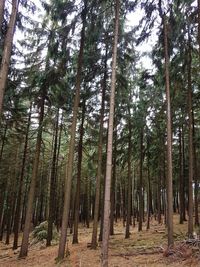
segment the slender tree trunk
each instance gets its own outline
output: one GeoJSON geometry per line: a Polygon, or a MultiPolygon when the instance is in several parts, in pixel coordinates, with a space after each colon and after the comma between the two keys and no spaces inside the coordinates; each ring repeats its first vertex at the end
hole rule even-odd
{"type": "Polygon", "coordinates": [[[18,188],[18,193],[17,198],[15,215],[14,220],[14,229],[13,227],[14,236],[13,249],[17,249],[18,245],[18,234],[19,230],[20,218],[22,203],[22,195],[23,189],[22,191],[24,176],[26,159],[27,155],[28,140],[30,124],[31,120],[31,115],[32,105],[31,103],[30,110],[27,125],[25,140],[24,147],[22,163],[21,171],[20,176],[18,188]]]}
{"type": "Polygon", "coordinates": [[[0,156],[0,165],[1,163],[1,162],[3,154],[5,142],[6,138],[7,130],[8,127],[6,123],[3,136],[1,145],[0,156]]]}
{"type": "Polygon", "coordinates": [[[2,38],[2,36],[1,29],[3,21],[4,15],[5,0],[1,0],[0,3],[0,42],[2,38]]]}
{"type": "Polygon", "coordinates": [[[60,200],[60,196],[59,191],[60,193],[59,186],[60,188],[59,181],[59,174],[58,170],[59,162],[60,149],[61,145],[61,141],[63,125],[63,113],[62,111],[61,119],[59,135],[58,140],[57,158],[56,161],[56,180],[57,192],[56,196],[55,211],[56,212],[55,217],[55,223],[58,231],[60,227],[60,205],[61,207],[60,200]]]}
{"type": "Polygon", "coordinates": [[[187,69],[188,75],[188,106],[189,126],[189,174],[188,195],[188,236],[191,237],[193,236],[193,186],[194,168],[194,160],[193,155],[194,157],[193,144],[193,129],[192,106],[192,90],[191,71],[191,65],[192,61],[191,54],[191,42],[190,37],[189,35],[188,52],[188,71],[187,69]]]}
{"type": "Polygon", "coordinates": [[[194,202],[195,220],[195,226],[199,226],[199,222],[198,205],[198,197],[199,187],[197,165],[197,155],[196,146],[195,129],[194,112],[192,108],[192,115],[193,133],[193,149],[194,169],[194,202]]]}
{"type": "Polygon", "coordinates": [[[16,19],[18,8],[19,1],[17,0],[12,0],[12,10],[9,23],[8,25],[8,29],[6,35],[4,43],[3,54],[1,63],[0,74],[0,116],[2,112],[4,94],[8,73],[12,48],[13,39],[16,21],[16,19]]]}
{"type": "Polygon", "coordinates": [[[164,41],[165,61],[165,83],[166,91],[167,111],[167,217],[168,237],[168,247],[173,246],[174,242],[173,237],[173,195],[172,174],[173,176],[172,169],[172,136],[171,115],[171,110],[170,89],[169,68],[169,57],[168,46],[167,25],[167,19],[165,15],[163,20],[164,22],[164,41]]]}
{"type": "Polygon", "coordinates": [[[16,180],[16,175],[18,166],[19,148],[15,140],[15,144],[14,147],[16,147],[15,154],[14,152],[14,157],[11,157],[12,161],[13,159],[14,164],[13,168],[10,168],[10,175],[9,173],[10,178],[8,183],[7,202],[6,223],[6,244],[9,244],[11,231],[12,223],[12,217],[14,209],[15,197],[16,180]]]}
{"type": "Polygon", "coordinates": [[[80,97],[81,75],[83,62],[83,55],[85,39],[86,16],[87,10],[87,0],[85,0],[85,5],[84,9],[82,13],[82,21],[83,25],[82,26],[81,37],[79,54],[78,59],[78,67],[76,81],[75,97],[73,111],[73,116],[70,134],[69,153],[68,157],[68,161],[66,169],[66,174],[64,192],[64,203],[62,219],[61,234],[59,243],[58,258],[59,260],[64,258],[65,249],[67,234],[67,229],[69,217],[70,202],[71,190],[72,175],[73,165],[74,154],[75,142],[76,127],[77,121],[78,109],[80,98],[80,97]]]}
{"type": "Polygon", "coordinates": [[[161,224],[161,170],[160,168],[158,177],[157,192],[157,219],[159,224],[161,224]]]}
{"type": "Polygon", "coordinates": [[[98,220],[99,216],[100,196],[101,183],[102,167],[102,159],[103,139],[103,126],[104,120],[105,100],[106,87],[107,75],[107,65],[108,49],[106,44],[106,52],[104,64],[104,75],[102,83],[102,97],[101,102],[100,121],[99,137],[98,152],[98,161],[97,172],[96,183],[95,202],[94,213],[93,228],[91,246],[92,249],[96,249],[97,245],[97,240],[98,220]]]}
{"type": "Polygon", "coordinates": [[[84,130],[85,112],[85,100],[83,100],[82,107],[82,115],[80,129],[79,128],[80,137],[78,147],[78,158],[77,175],[76,194],[75,201],[74,220],[74,228],[73,239],[72,243],[75,244],[79,243],[78,242],[78,227],[79,219],[80,201],[80,196],[81,178],[82,157],[83,141],[84,130]]]}
{"type": "Polygon", "coordinates": [[[58,108],[56,116],[55,129],[55,137],[54,142],[53,155],[51,171],[50,180],[50,193],[49,200],[50,198],[49,205],[49,213],[48,220],[47,239],[47,246],[50,246],[51,244],[53,229],[53,223],[55,219],[55,208],[56,190],[56,164],[57,154],[58,136],[59,118],[59,108],[58,108]]]}
{"type": "Polygon", "coordinates": [[[115,129],[114,134],[114,144],[113,166],[112,178],[111,185],[111,203],[110,220],[110,235],[114,235],[114,220],[115,204],[115,192],[116,176],[116,167],[117,151],[117,129],[115,129]]]}
{"type": "MultiPolygon", "coordinates": [[[[1,180],[0,185],[0,233],[1,231],[2,219],[4,218],[2,218],[4,207],[4,201],[6,189],[7,183],[6,179],[5,178],[1,180]]],[[[0,164],[1,166],[1,162],[3,154],[6,137],[7,129],[7,124],[6,124],[2,140],[1,148],[0,153],[0,164]]]]}
{"type": "Polygon", "coordinates": [[[150,157],[149,152],[149,141],[147,136],[147,182],[148,184],[147,189],[148,187],[147,192],[147,226],[146,228],[147,230],[150,229],[150,222],[151,208],[151,203],[150,205],[151,198],[150,196],[151,194],[150,190],[151,192],[150,174],[149,158],[150,157]]]}
{"type": "Polygon", "coordinates": [[[184,218],[184,185],[183,181],[184,177],[183,162],[183,156],[182,149],[183,151],[182,142],[182,132],[180,127],[179,132],[179,200],[180,206],[179,204],[180,210],[179,208],[180,218],[180,224],[183,224],[184,218]]]}
{"type": "Polygon", "coordinates": [[[22,243],[20,252],[19,257],[22,258],[27,256],[28,252],[29,233],[30,231],[31,222],[33,210],[33,205],[36,187],[37,178],[39,162],[41,146],[42,139],[42,135],[44,112],[45,95],[45,91],[43,88],[43,95],[42,95],[40,111],[39,116],[39,124],[37,137],[35,153],[34,158],[32,174],[30,188],[28,198],[27,208],[26,213],[25,224],[23,234],[22,243]]]}
{"type": "Polygon", "coordinates": [[[129,128],[128,145],[128,193],[127,208],[126,225],[126,229],[125,238],[129,238],[130,236],[130,231],[131,213],[131,195],[132,187],[131,170],[131,152],[132,154],[131,146],[132,148],[131,139],[132,135],[131,126],[131,121],[130,123],[131,118],[130,109],[129,110],[129,120],[128,124],[129,128]]]}
{"type": "Polygon", "coordinates": [[[113,131],[114,110],[115,96],[115,90],[116,72],[117,50],[118,37],[119,23],[119,19],[120,1],[116,0],[115,13],[115,20],[114,41],[113,47],[112,64],[112,72],[111,83],[110,104],[109,118],[108,135],[108,148],[107,152],[106,173],[106,179],[104,206],[104,214],[103,235],[103,239],[101,251],[101,266],[103,267],[107,267],[108,265],[108,244],[109,240],[110,224],[110,195],[112,166],[112,153],[113,131]]]}
{"type": "Polygon", "coordinates": [[[144,191],[143,180],[143,129],[141,129],[140,138],[140,154],[139,171],[139,218],[138,227],[138,231],[142,231],[143,214],[144,209],[143,204],[144,191]]]}
{"type": "Polygon", "coordinates": [[[199,61],[200,59],[200,0],[197,1],[198,3],[197,2],[198,6],[198,35],[197,38],[198,36],[197,40],[198,39],[199,53],[199,61]]]}

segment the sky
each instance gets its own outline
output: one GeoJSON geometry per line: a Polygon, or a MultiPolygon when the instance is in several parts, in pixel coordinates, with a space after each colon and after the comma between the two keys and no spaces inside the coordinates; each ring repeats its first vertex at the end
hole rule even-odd
{"type": "MultiPolygon", "coordinates": [[[[146,69],[152,70],[153,68],[153,66],[151,58],[146,55],[141,55],[144,53],[150,53],[157,39],[156,33],[153,31],[152,35],[149,38],[139,45],[135,47],[136,50],[141,56],[139,60],[138,64],[143,66],[146,69]]],[[[127,20],[127,26],[131,28],[132,27],[139,25],[139,23],[141,19],[144,15],[144,11],[140,10],[142,9],[137,8],[136,11],[129,14],[128,13],[127,20]]]]}

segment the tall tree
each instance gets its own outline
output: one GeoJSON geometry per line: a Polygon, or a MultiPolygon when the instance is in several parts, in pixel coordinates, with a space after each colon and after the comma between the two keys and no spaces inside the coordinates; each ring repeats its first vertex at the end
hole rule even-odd
{"type": "Polygon", "coordinates": [[[106,46],[106,50],[104,64],[104,74],[102,82],[102,93],[100,117],[99,135],[98,148],[98,163],[97,170],[96,185],[95,200],[94,215],[93,224],[93,228],[91,246],[92,249],[96,249],[97,243],[97,239],[98,219],[99,215],[100,197],[100,186],[102,171],[102,164],[103,136],[103,125],[104,121],[105,101],[106,86],[107,76],[107,67],[108,51],[107,44],[106,46]]]}
{"type": "Polygon", "coordinates": [[[111,84],[110,101],[109,118],[108,133],[108,137],[107,144],[108,142],[107,150],[106,173],[105,190],[104,207],[104,211],[103,234],[103,238],[101,252],[102,255],[101,260],[101,264],[103,267],[107,267],[108,265],[108,248],[110,228],[110,192],[111,188],[112,166],[112,154],[113,132],[114,111],[115,99],[115,88],[116,76],[117,54],[118,33],[119,31],[119,19],[120,13],[119,15],[120,7],[120,0],[116,0],[115,3],[115,17],[114,40],[113,46],[112,63],[112,67],[111,84]]]}
{"type": "Polygon", "coordinates": [[[79,130],[80,134],[78,146],[78,156],[77,171],[77,175],[76,192],[74,210],[74,225],[73,240],[73,244],[79,243],[78,242],[78,227],[79,219],[80,201],[80,196],[81,178],[82,162],[83,144],[84,127],[85,115],[86,103],[85,99],[83,99],[82,106],[82,115],[81,122],[79,130]]]}
{"type": "Polygon", "coordinates": [[[28,141],[30,124],[31,122],[32,104],[31,102],[30,108],[29,115],[28,119],[26,132],[24,146],[23,155],[22,164],[19,181],[18,190],[17,200],[16,205],[16,209],[13,228],[14,236],[13,249],[17,249],[18,245],[18,234],[19,230],[20,218],[22,202],[22,192],[23,184],[24,180],[25,166],[27,155],[28,141]]]}
{"type": "Polygon", "coordinates": [[[47,246],[50,246],[51,244],[53,228],[53,223],[55,219],[55,208],[56,190],[56,163],[57,155],[58,137],[59,119],[59,111],[60,109],[58,108],[56,113],[55,124],[55,134],[54,141],[53,154],[51,170],[50,182],[50,186],[49,205],[49,212],[48,221],[47,240],[47,246]]]}
{"type": "Polygon", "coordinates": [[[165,14],[163,15],[164,33],[164,42],[165,64],[165,81],[166,93],[167,111],[166,116],[167,114],[167,217],[168,239],[168,246],[173,246],[174,242],[173,237],[173,191],[172,182],[173,178],[172,167],[172,137],[171,112],[171,108],[170,87],[169,66],[169,61],[168,40],[168,27],[167,18],[165,14]]]}
{"type": "Polygon", "coordinates": [[[46,93],[46,90],[43,86],[42,90],[42,94],[40,103],[39,120],[39,124],[37,136],[35,151],[32,174],[30,188],[28,198],[27,208],[26,213],[25,224],[23,234],[22,243],[19,256],[21,258],[26,257],[28,253],[28,247],[29,237],[31,222],[33,211],[33,205],[37,180],[39,162],[42,139],[43,124],[44,116],[44,109],[46,93]]]}
{"type": "Polygon", "coordinates": [[[188,68],[187,70],[188,76],[187,75],[188,89],[188,107],[189,127],[189,175],[188,194],[188,236],[191,237],[193,236],[193,191],[194,161],[194,155],[193,136],[193,117],[192,113],[193,109],[192,102],[192,90],[191,71],[192,58],[191,55],[191,39],[190,34],[189,32],[188,45],[188,52],[187,50],[188,56],[187,64],[188,68]]]}
{"type": "Polygon", "coordinates": [[[80,45],[77,67],[76,83],[75,90],[75,96],[73,110],[73,116],[70,133],[70,139],[69,148],[68,161],[66,167],[66,172],[64,192],[64,202],[62,218],[61,234],[59,242],[58,256],[58,260],[62,259],[64,258],[66,242],[67,234],[67,230],[69,218],[70,201],[71,191],[72,176],[73,166],[74,152],[75,144],[76,126],[77,122],[78,110],[80,99],[81,76],[83,61],[83,56],[85,39],[86,17],[88,10],[87,0],[84,0],[84,7],[81,15],[82,21],[82,25],[80,45]]]}
{"type": "Polygon", "coordinates": [[[10,64],[10,60],[12,49],[13,40],[15,27],[16,23],[16,19],[18,10],[19,1],[17,0],[12,0],[12,9],[8,26],[8,29],[5,38],[3,52],[0,70],[0,116],[2,112],[4,94],[9,68],[10,64]]]}

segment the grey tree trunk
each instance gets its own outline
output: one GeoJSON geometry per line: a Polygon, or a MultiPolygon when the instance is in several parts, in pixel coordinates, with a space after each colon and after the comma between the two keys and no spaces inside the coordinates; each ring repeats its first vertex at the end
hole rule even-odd
{"type": "Polygon", "coordinates": [[[104,66],[104,75],[102,83],[102,98],[101,102],[100,121],[99,135],[98,152],[98,161],[97,174],[96,183],[95,202],[94,212],[93,229],[92,236],[91,247],[92,249],[96,249],[97,245],[97,240],[98,220],[99,215],[100,197],[100,193],[102,169],[102,156],[103,136],[103,124],[104,120],[105,100],[106,85],[107,77],[107,58],[108,50],[106,45],[106,52],[104,66]]]}
{"type": "Polygon", "coordinates": [[[8,25],[8,29],[6,35],[4,43],[3,54],[1,63],[0,74],[0,116],[2,112],[4,94],[8,73],[12,48],[14,32],[16,23],[16,19],[18,10],[18,6],[19,2],[18,0],[12,0],[12,10],[9,23],[8,25]]]}
{"type": "Polygon", "coordinates": [[[34,158],[32,175],[31,180],[30,188],[28,198],[27,208],[26,213],[24,230],[23,235],[21,248],[19,256],[21,258],[26,257],[28,253],[29,234],[30,230],[31,222],[33,211],[33,205],[35,193],[37,178],[39,162],[41,146],[42,139],[42,135],[44,112],[45,92],[43,92],[43,95],[41,100],[41,104],[39,116],[39,125],[37,137],[35,153],[34,158]]]}
{"type": "Polygon", "coordinates": [[[169,59],[168,46],[167,25],[167,19],[165,15],[164,16],[163,20],[164,24],[164,42],[165,62],[165,80],[167,108],[167,218],[168,238],[168,247],[173,246],[174,242],[173,237],[173,194],[172,177],[173,173],[172,172],[172,135],[171,114],[171,110],[170,89],[169,68],[169,59]]]}
{"type": "Polygon", "coordinates": [[[70,133],[70,138],[69,149],[68,160],[66,168],[65,186],[64,189],[64,203],[62,219],[61,232],[59,243],[58,255],[57,259],[60,260],[64,258],[65,250],[67,235],[67,230],[69,218],[70,201],[71,191],[72,175],[75,144],[76,126],[77,123],[78,109],[80,98],[81,75],[83,62],[83,55],[85,39],[86,16],[87,11],[87,7],[86,0],[85,1],[85,7],[82,13],[82,28],[81,33],[80,48],[78,58],[78,66],[76,80],[75,96],[73,110],[73,116],[71,128],[70,133]]]}
{"type": "Polygon", "coordinates": [[[81,180],[82,162],[83,142],[84,130],[85,112],[86,107],[85,106],[85,100],[84,98],[82,105],[82,113],[81,124],[79,129],[80,135],[78,147],[78,156],[77,171],[77,175],[76,192],[74,210],[74,226],[73,239],[72,243],[75,244],[79,243],[78,242],[78,230],[79,216],[80,202],[80,198],[81,180]]]}
{"type": "Polygon", "coordinates": [[[13,229],[14,235],[13,249],[17,249],[18,245],[18,236],[20,220],[20,217],[22,205],[22,199],[23,185],[25,169],[25,165],[27,156],[28,140],[30,124],[31,120],[31,116],[32,104],[30,105],[30,109],[27,126],[25,139],[24,146],[22,164],[21,171],[19,180],[18,191],[16,206],[15,216],[14,221],[14,225],[13,229]]]}
{"type": "Polygon", "coordinates": [[[56,190],[56,166],[57,154],[58,136],[59,118],[59,108],[58,108],[55,120],[55,136],[53,150],[53,156],[51,169],[50,182],[50,186],[49,205],[49,209],[48,224],[47,237],[47,241],[46,245],[48,246],[52,245],[51,244],[53,229],[53,225],[55,218],[55,208],[56,190]]]}
{"type": "Polygon", "coordinates": [[[194,156],[193,137],[193,124],[192,109],[193,111],[192,102],[192,90],[191,71],[191,65],[192,61],[191,52],[191,44],[190,35],[189,33],[188,48],[188,60],[187,64],[188,68],[187,70],[188,74],[187,80],[188,78],[188,108],[189,126],[189,130],[188,128],[189,134],[189,175],[188,194],[188,236],[191,237],[193,236],[193,188],[194,168],[194,156]]]}
{"type": "Polygon", "coordinates": [[[119,16],[120,4],[120,0],[116,0],[115,5],[116,3],[115,10],[115,19],[114,42],[113,46],[112,65],[111,87],[110,100],[109,120],[108,133],[108,147],[107,151],[106,174],[105,188],[104,209],[104,213],[103,234],[103,238],[101,250],[101,266],[106,267],[108,267],[108,245],[109,241],[110,225],[110,190],[111,186],[112,168],[112,154],[113,132],[114,111],[115,97],[115,91],[116,73],[117,51],[118,36],[119,26],[119,16]]]}

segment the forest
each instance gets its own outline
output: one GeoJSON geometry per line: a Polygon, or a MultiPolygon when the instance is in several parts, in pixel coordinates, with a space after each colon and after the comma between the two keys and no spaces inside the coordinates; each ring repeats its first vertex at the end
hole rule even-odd
{"type": "Polygon", "coordinates": [[[0,0],[0,266],[70,266],[74,267],[169,266],[199,266],[200,260],[200,101],[200,0],[75,0],[0,0]]]}

